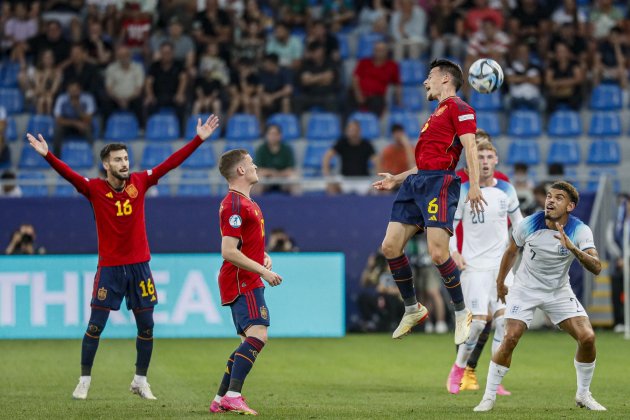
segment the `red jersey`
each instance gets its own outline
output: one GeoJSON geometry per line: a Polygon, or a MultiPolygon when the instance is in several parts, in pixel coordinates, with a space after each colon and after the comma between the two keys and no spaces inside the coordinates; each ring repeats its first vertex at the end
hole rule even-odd
{"type": "Polygon", "coordinates": [[[178,166],[201,145],[202,141],[198,136],[153,169],[141,172],[132,173],[120,192],[116,191],[105,179],[94,178],[90,179],[83,177],[74,171],[50,152],[45,157],[52,167],[90,201],[95,217],[98,240],[98,251],[99,259],[98,266],[116,266],[146,262],[150,260],[150,252],[146,232],[144,207],[146,191],[168,172],[178,166]]]}
{"type": "MultiPolygon", "coordinates": [[[[264,218],[258,205],[249,198],[231,189],[221,203],[219,211],[221,235],[239,238],[239,250],[247,257],[263,265],[264,261],[265,243],[264,218]]],[[[227,305],[233,302],[242,294],[253,289],[265,287],[259,274],[244,270],[224,260],[219,275],[219,286],[222,305],[227,305]]]]}
{"type": "Polygon", "coordinates": [[[377,66],[372,59],[370,58],[360,60],[353,74],[358,77],[360,89],[364,96],[385,96],[385,95],[390,84],[396,85],[400,85],[400,74],[398,64],[392,60],[388,60],[377,66]]]}
{"type": "Polygon", "coordinates": [[[436,109],[421,129],[415,152],[416,163],[419,170],[454,170],[458,163],[463,146],[459,139],[463,134],[476,134],[476,115],[474,110],[465,102],[460,97],[454,96],[445,99],[439,103],[436,109]]]}

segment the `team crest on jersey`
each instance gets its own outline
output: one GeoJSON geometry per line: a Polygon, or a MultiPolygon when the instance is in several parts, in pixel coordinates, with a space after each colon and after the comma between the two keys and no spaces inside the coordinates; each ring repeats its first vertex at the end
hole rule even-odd
{"type": "Polygon", "coordinates": [[[99,287],[97,294],[97,298],[98,300],[103,301],[106,299],[107,295],[107,289],[103,287],[101,287],[100,289],[99,287]]]}
{"type": "Polygon", "coordinates": [[[132,198],[136,198],[138,195],[138,191],[136,187],[132,184],[131,184],[125,188],[125,190],[131,199],[132,198]]]}
{"type": "Polygon", "coordinates": [[[558,254],[561,256],[567,256],[569,253],[568,249],[561,245],[558,245],[558,254]]]}
{"type": "Polygon", "coordinates": [[[511,307],[510,312],[510,313],[514,315],[518,313],[520,308],[520,306],[516,305],[515,305],[511,307]]]}
{"type": "Polygon", "coordinates": [[[242,220],[240,216],[236,214],[233,215],[229,217],[229,224],[234,228],[240,228],[240,227],[242,224],[242,220]]]}
{"type": "Polygon", "coordinates": [[[446,110],[447,106],[445,105],[440,107],[439,107],[434,114],[434,116],[438,117],[439,116],[446,110]]]}
{"type": "Polygon", "coordinates": [[[112,197],[113,199],[113,195],[111,191],[107,193],[106,196],[106,197],[111,199],[112,197]]]}
{"type": "Polygon", "coordinates": [[[268,311],[266,307],[265,306],[261,306],[260,309],[260,314],[262,319],[267,320],[268,318],[268,311]]]}
{"type": "Polygon", "coordinates": [[[429,124],[430,123],[426,122],[421,131],[421,133],[425,132],[427,129],[429,125],[429,124]]]}

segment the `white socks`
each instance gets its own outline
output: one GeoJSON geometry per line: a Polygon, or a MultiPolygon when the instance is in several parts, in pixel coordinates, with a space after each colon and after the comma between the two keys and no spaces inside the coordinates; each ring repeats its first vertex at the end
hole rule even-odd
{"type": "Polygon", "coordinates": [[[495,326],[495,330],[492,343],[492,355],[494,355],[498,349],[503,339],[505,332],[505,320],[503,315],[499,316],[494,319],[495,326]]]}
{"type": "Polygon", "coordinates": [[[418,303],[416,303],[412,305],[405,306],[405,314],[414,313],[419,311],[419,307],[418,303]]]}
{"type": "Polygon", "coordinates": [[[509,370],[509,368],[504,366],[498,365],[491,361],[489,367],[487,379],[486,387],[483,399],[487,399],[496,400],[496,394],[498,386],[501,384],[503,378],[509,370]]]}
{"type": "Polygon", "coordinates": [[[88,385],[91,381],[91,376],[80,376],[80,382],[84,383],[88,383],[88,385]]]}
{"type": "Polygon", "coordinates": [[[221,401],[221,398],[223,398],[217,394],[216,396],[215,394],[214,401],[218,403],[222,402],[221,401]]]}
{"type": "Polygon", "coordinates": [[[469,337],[464,344],[460,345],[458,349],[457,356],[455,363],[459,368],[465,368],[468,360],[477,343],[478,339],[486,324],[486,320],[473,319],[471,323],[469,337]]]}
{"type": "Polygon", "coordinates": [[[582,395],[588,393],[592,379],[595,367],[595,361],[588,363],[581,363],[574,359],[574,365],[576,369],[577,379],[577,394],[582,395]]]}
{"type": "Polygon", "coordinates": [[[147,383],[147,377],[145,376],[134,375],[134,377],[133,381],[138,384],[143,384],[147,383]]]}
{"type": "Polygon", "coordinates": [[[232,391],[227,391],[226,396],[230,398],[238,397],[241,396],[241,393],[232,391]]]}

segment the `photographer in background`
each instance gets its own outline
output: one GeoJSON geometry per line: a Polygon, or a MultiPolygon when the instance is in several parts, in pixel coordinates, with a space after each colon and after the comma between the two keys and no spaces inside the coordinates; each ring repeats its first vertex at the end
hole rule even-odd
{"type": "Polygon", "coordinates": [[[280,228],[272,229],[269,239],[267,247],[267,252],[298,252],[299,248],[294,244],[294,242],[284,229],[280,228]]]}
{"type": "Polygon", "coordinates": [[[40,247],[35,244],[36,234],[33,225],[29,224],[22,224],[19,229],[13,232],[11,240],[5,251],[6,255],[26,255],[45,254],[46,252],[45,247],[40,247]]]}

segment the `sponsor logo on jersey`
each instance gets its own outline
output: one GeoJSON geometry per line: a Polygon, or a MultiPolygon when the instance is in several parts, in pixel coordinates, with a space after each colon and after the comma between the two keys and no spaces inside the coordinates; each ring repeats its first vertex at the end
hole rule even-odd
{"type": "Polygon", "coordinates": [[[437,219],[435,215],[434,215],[430,217],[429,220],[430,221],[437,221],[437,219]]]}
{"type": "Polygon", "coordinates": [[[138,195],[138,191],[136,187],[132,184],[131,184],[125,188],[125,190],[131,199],[132,198],[136,198],[138,195]]]}
{"type": "Polygon", "coordinates": [[[108,192],[106,195],[106,197],[111,199],[112,197],[113,199],[113,195],[112,192],[108,192]]]}
{"type": "Polygon", "coordinates": [[[97,299],[101,301],[105,300],[107,296],[107,289],[106,289],[103,287],[102,287],[98,289],[97,295],[97,299]]]}
{"type": "Polygon", "coordinates": [[[268,318],[268,311],[266,307],[265,306],[261,306],[260,309],[261,318],[265,319],[266,321],[268,318]]]}
{"type": "Polygon", "coordinates": [[[463,114],[465,115],[460,115],[458,118],[459,121],[462,122],[468,120],[474,120],[474,115],[472,114],[463,114]]]}
{"type": "Polygon", "coordinates": [[[242,224],[242,220],[240,216],[236,214],[233,215],[229,217],[229,224],[234,228],[240,228],[240,227],[242,224]]]}
{"type": "Polygon", "coordinates": [[[568,249],[561,245],[558,245],[558,254],[561,256],[567,256],[569,253],[568,249]]]}

